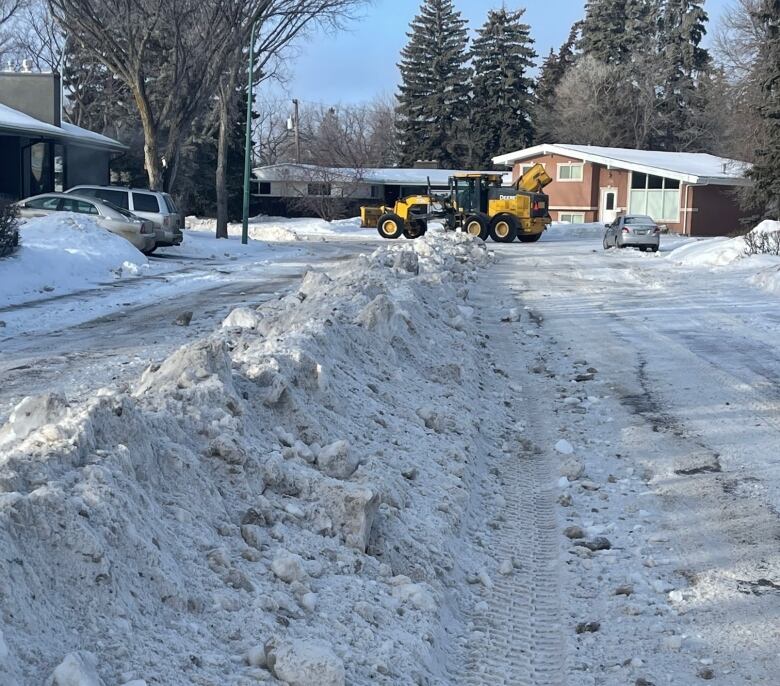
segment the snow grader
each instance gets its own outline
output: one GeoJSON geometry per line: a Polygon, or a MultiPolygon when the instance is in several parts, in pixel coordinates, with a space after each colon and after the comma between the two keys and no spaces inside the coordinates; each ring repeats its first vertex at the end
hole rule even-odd
{"type": "Polygon", "coordinates": [[[552,181],[541,164],[536,164],[512,186],[502,186],[502,173],[461,173],[449,178],[449,194],[435,195],[429,189],[427,194],[408,196],[397,200],[392,207],[361,207],[361,219],[363,228],[375,228],[384,239],[397,239],[403,236],[410,239],[418,238],[427,232],[429,220],[442,221],[446,229],[463,231],[487,241],[489,235],[495,242],[508,243],[518,239],[522,242],[536,242],[551,223],[549,212],[549,197],[541,191],[552,181]]]}

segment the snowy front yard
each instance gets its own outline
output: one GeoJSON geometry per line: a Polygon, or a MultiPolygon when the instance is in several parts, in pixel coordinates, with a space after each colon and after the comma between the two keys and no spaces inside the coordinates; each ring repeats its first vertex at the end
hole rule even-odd
{"type": "Polygon", "coordinates": [[[209,227],[186,235],[195,270],[180,274],[187,288],[157,283],[158,309],[118,314],[24,344],[20,335],[7,337],[0,439],[0,683],[18,686],[50,682],[53,686],[236,684],[341,685],[648,684],[773,684],[777,661],[780,557],[776,544],[780,476],[773,462],[780,441],[777,295],[764,287],[778,267],[776,258],[744,258],[735,242],[665,238],[659,255],[602,249],[600,228],[556,226],[539,244],[501,246],[437,232],[420,241],[383,242],[355,231],[362,240],[270,223],[269,232],[291,231],[276,250],[294,251],[299,276],[279,270],[287,256],[262,265],[231,237],[222,256],[210,253],[209,227]],[[197,311],[191,328],[175,327],[169,320],[186,306],[197,311]],[[220,287],[190,299],[193,279],[216,279],[220,287]]]}

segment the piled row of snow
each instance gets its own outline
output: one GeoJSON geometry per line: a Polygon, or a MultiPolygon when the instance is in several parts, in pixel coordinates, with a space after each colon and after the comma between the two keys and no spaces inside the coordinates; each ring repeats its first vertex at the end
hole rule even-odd
{"type": "Polygon", "coordinates": [[[148,267],[147,259],[127,240],[104,229],[87,216],[69,213],[59,213],[55,215],[30,220],[20,226],[20,248],[11,256],[0,260],[0,307],[73,292],[126,276],[135,276],[148,267]]]}
{"type": "MultiPolygon", "coordinates": [[[[669,253],[668,259],[687,267],[710,266],[723,266],[733,264],[746,258],[747,244],[745,238],[741,236],[733,238],[720,237],[693,242],[682,246],[669,253]]],[[[762,222],[750,232],[754,234],[765,234],[776,233],[780,231],[780,222],[767,220],[762,222]]]]}
{"type": "Polygon", "coordinates": [[[149,368],[133,387],[102,389],[83,407],[54,396],[24,399],[0,433],[0,598],[0,682],[9,686],[46,683],[52,686],[247,684],[319,685],[452,683],[437,676],[434,655],[440,648],[439,608],[459,550],[455,541],[469,499],[470,477],[481,454],[480,426],[488,436],[500,433],[488,410],[473,405],[487,373],[482,355],[458,353],[476,348],[479,338],[464,300],[477,268],[490,260],[484,244],[461,234],[437,234],[412,242],[386,245],[330,274],[308,272],[297,291],[261,308],[235,310],[211,337],[183,347],[161,364],[149,368]]]}
{"type": "Polygon", "coordinates": [[[603,237],[605,230],[604,224],[598,222],[594,223],[574,224],[559,222],[554,222],[545,233],[545,238],[550,239],[594,239],[598,238],[599,240],[603,237]]]}
{"type": "MultiPolygon", "coordinates": [[[[780,256],[770,255],[748,255],[748,244],[744,236],[734,238],[714,238],[688,243],[674,250],[668,255],[668,259],[683,267],[725,267],[738,268],[740,272],[748,274],[748,282],[761,289],[775,294],[780,293],[780,256]]],[[[752,230],[751,234],[777,234],[780,230],[780,221],[765,220],[752,230]]]]}
{"type": "MultiPolygon", "coordinates": [[[[295,241],[313,237],[344,236],[360,236],[375,237],[377,233],[361,229],[359,218],[329,222],[321,219],[309,218],[292,219],[288,218],[258,216],[250,220],[248,231],[249,237],[254,240],[277,242],[295,241]]],[[[186,219],[186,226],[188,230],[214,232],[216,229],[216,219],[202,218],[189,215],[186,219]]],[[[230,223],[228,227],[229,236],[240,236],[242,232],[242,223],[230,223]]]]}

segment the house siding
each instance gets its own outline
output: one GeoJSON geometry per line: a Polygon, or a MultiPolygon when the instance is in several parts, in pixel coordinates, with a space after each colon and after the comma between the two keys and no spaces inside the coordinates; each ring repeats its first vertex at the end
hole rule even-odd
{"type": "MultiPolygon", "coordinates": [[[[542,163],[553,180],[545,189],[550,198],[550,210],[553,220],[559,220],[561,213],[583,212],[586,222],[600,222],[601,189],[613,188],[617,190],[617,211],[629,212],[631,172],[584,161],[583,182],[558,182],[558,165],[562,163],[583,163],[578,158],[549,153],[525,159],[515,164],[513,170],[513,177],[515,181],[521,177],[523,167],[537,163],[542,163]]],[[[718,236],[731,234],[739,229],[741,214],[738,204],[733,196],[735,188],[728,186],[688,186],[682,182],[680,190],[680,207],[679,220],[675,222],[665,221],[661,222],[670,232],[695,236],[718,236]]]]}
{"type": "Polygon", "coordinates": [[[694,209],[690,214],[690,236],[721,236],[731,234],[744,228],[741,222],[743,216],[735,196],[735,188],[728,186],[704,186],[691,188],[692,202],[694,209]]]}

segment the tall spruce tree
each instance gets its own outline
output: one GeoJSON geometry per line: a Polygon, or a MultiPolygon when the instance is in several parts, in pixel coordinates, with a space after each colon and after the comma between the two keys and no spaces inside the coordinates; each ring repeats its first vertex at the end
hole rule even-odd
{"type": "Polygon", "coordinates": [[[529,146],[535,137],[531,116],[533,101],[533,81],[529,76],[529,70],[533,68],[536,55],[530,33],[530,26],[522,21],[525,9],[512,12],[503,8],[490,11],[486,22],[480,30],[472,45],[473,64],[472,119],[470,130],[472,145],[472,167],[490,169],[493,157],[502,152],[529,146]]]}
{"type": "Polygon", "coordinates": [[[661,75],[659,94],[659,112],[664,121],[664,132],[657,142],[657,147],[666,150],[696,150],[701,148],[701,141],[705,139],[703,114],[706,109],[705,91],[700,83],[707,78],[712,64],[708,51],[700,46],[706,33],[707,15],[703,7],[703,0],[666,0],[659,19],[658,34],[661,75]]]}
{"type": "Polygon", "coordinates": [[[557,90],[563,78],[571,67],[576,63],[576,49],[582,22],[578,22],[573,25],[567,40],[557,52],[552,49],[542,64],[535,87],[535,105],[533,118],[537,143],[547,143],[554,142],[555,132],[554,114],[557,90]]]}
{"type": "Polygon", "coordinates": [[[468,158],[467,131],[471,72],[468,66],[468,35],[466,22],[454,8],[452,0],[425,0],[418,14],[412,22],[407,46],[403,49],[400,67],[402,82],[398,94],[397,125],[401,150],[401,165],[411,166],[419,160],[437,161],[444,168],[462,167],[468,158]]]}
{"type": "Polygon", "coordinates": [[[589,0],[586,4],[585,18],[582,23],[580,46],[582,52],[606,64],[615,64],[622,63],[630,51],[629,37],[625,35],[626,23],[626,10],[627,0],[589,0]]]}
{"type": "Polygon", "coordinates": [[[746,196],[747,206],[758,211],[760,218],[768,217],[780,220],[780,0],[763,0],[758,8],[750,13],[753,19],[766,35],[766,39],[761,43],[753,77],[756,82],[757,100],[754,104],[759,116],[759,129],[757,137],[757,147],[754,164],[748,174],[753,183],[746,196]]]}

